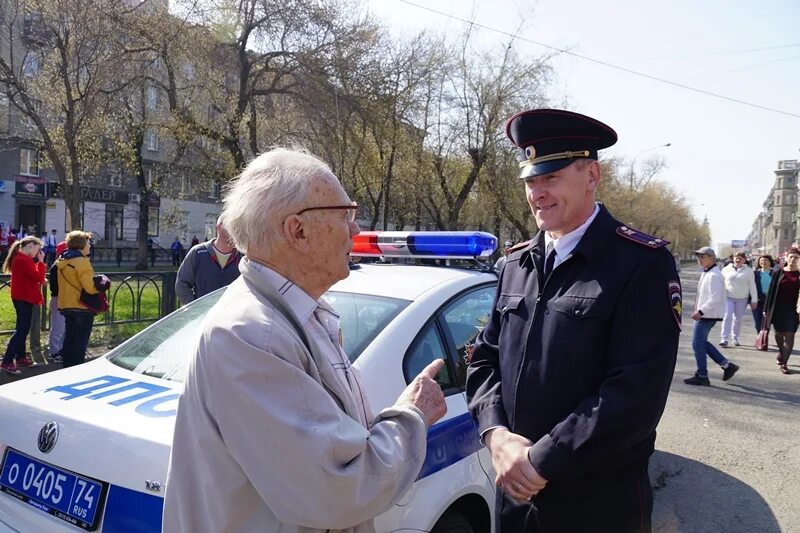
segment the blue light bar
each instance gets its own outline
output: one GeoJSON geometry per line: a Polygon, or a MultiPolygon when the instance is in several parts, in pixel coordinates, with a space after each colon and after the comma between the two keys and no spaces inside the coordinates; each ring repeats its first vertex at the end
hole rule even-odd
{"type": "Polygon", "coordinates": [[[419,256],[445,256],[468,257],[489,257],[497,247],[497,238],[488,233],[480,232],[464,232],[452,231],[450,232],[412,232],[408,238],[408,245],[412,255],[419,256]]]}
{"type": "Polygon", "coordinates": [[[386,231],[382,232],[363,232],[353,238],[354,243],[351,255],[358,256],[374,256],[420,258],[451,258],[472,259],[482,257],[488,257],[497,249],[497,238],[489,233],[473,231],[461,231],[427,232],[386,231]]]}

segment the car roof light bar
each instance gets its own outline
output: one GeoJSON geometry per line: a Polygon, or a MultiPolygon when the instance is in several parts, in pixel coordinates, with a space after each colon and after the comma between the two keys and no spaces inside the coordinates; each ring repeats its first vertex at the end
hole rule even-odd
{"type": "Polygon", "coordinates": [[[488,257],[497,249],[497,238],[493,235],[485,232],[473,231],[370,231],[361,233],[353,238],[354,245],[351,252],[351,256],[373,256],[416,258],[455,259],[472,259],[482,257],[488,257]]]}

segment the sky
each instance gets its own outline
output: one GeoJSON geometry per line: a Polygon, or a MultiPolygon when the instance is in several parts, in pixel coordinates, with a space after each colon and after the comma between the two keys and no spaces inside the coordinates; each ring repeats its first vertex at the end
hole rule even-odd
{"type": "MultiPolygon", "coordinates": [[[[774,181],[778,160],[800,159],[800,4],[797,0],[723,0],[652,2],[637,0],[366,0],[365,9],[398,36],[409,36],[423,29],[460,36],[466,24],[451,17],[470,20],[495,30],[513,33],[522,25],[521,36],[546,45],[693,88],[783,112],[775,112],[695,92],[559,52],[551,61],[555,76],[548,95],[552,102],[608,123],[619,135],[618,143],[600,154],[621,156],[640,165],[649,157],[662,156],[668,166],[657,177],[683,193],[699,221],[707,215],[711,226],[713,245],[746,238],[774,181]],[[427,8],[449,14],[451,18],[434,13],[427,8]]],[[[496,49],[510,38],[488,29],[473,28],[477,45],[496,49]]],[[[553,50],[528,42],[517,42],[518,51],[536,56],[551,54],[553,50]]]]}

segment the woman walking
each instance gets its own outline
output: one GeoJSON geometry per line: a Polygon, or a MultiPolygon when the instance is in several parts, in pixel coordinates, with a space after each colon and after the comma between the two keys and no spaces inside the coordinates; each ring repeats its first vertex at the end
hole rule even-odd
{"type": "Polygon", "coordinates": [[[742,325],[742,317],[749,300],[751,309],[756,309],[758,301],[758,294],[752,269],[746,264],[747,258],[744,253],[740,252],[734,256],[733,262],[722,269],[722,275],[724,279],[726,294],[726,311],[723,319],[720,346],[727,346],[732,331],[733,346],[740,346],[739,337],[742,325]]]}
{"type": "Polygon", "coordinates": [[[10,247],[8,255],[3,266],[4,273],[11,274],[11,297],[16,313],[16,321],[15,330],[10,340],[0,367],[4,371],[13,375],[21,374],[19,367],[29,367],[35,364],[25,353],[26,340],[30,330],[33,317],[34,308],[41,305],[43,301],[41,285],[45,283],[46,270],[41,242],[38,238],[30,236],[17,241],[10,247]]]}
{"type": "Polygon", "coordinates": [[[91,334],[95,313],[79,303],[82,290],[89,294],[95,294],[99,292],[94,283],[94,272],[89,258],[91,234],[83,231],[72,231],[66,237],[67,250],[59,257],[55,264],[58,274],[58,310],[63,314],[65,321],[65,334],[61,354],[64,368],[83,363],[91,334]]]}
{"type": "Polygon", "coordinates": [[[787,364],[793,348],[795,335],[799,324],[797,308],[798,298],[800,294],[800,250],[795,244],[786,252],[786,266],[776,272],[772,277],[765,304],[765,320],[774,328],[775,339],[779,352],[776,360],[780,370],[783,374],[790,374],[787,364]]]}
{"type": "Polygon", "coordinates": [[[775,266],[775,262],[771,255],[761,255],[757,262],[757,267],[754,271],[755,282],[758,295],[758,304],[756,308],[752,310],[756,332],[760,332],[762,328],[766,296],[767,295],[775,266]]]}

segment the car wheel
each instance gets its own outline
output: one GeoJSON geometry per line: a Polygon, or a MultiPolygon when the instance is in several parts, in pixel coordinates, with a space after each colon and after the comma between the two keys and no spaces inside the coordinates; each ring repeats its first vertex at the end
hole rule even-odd
{"type": "Polygon", "coordinates": [[[474,533],[473,527],[467,519],[460,513],[456,511],[452,510],[448,511],[438,520],[431,533],[474,533]]]}

